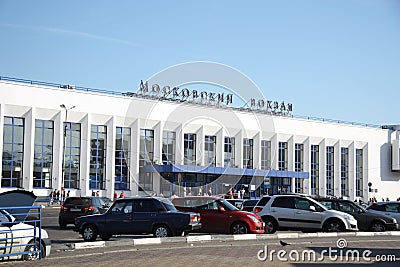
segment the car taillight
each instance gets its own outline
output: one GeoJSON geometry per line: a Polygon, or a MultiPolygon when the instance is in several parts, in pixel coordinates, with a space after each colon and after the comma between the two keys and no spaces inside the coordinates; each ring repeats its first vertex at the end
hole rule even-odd
{"type": "Polygon", "coordinates": [[[88,211],[94,211],[94,206],[89,206],[88,209],[88,211]]]}
{"type": "Polygon", "coordinates": [[[61,205],[60,209],[61,211],[65,211],[69,209],[68,208],[62,205],[61,205]]]}
{"type": "Polygon", "coordinates": [[[258,213],[262,211],[262,208],[260,207],[255,207],[254,209],[254,213],[258,213]]]}

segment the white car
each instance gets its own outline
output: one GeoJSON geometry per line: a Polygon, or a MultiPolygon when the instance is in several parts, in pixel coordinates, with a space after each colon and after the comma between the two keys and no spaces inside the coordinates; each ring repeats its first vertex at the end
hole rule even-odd
{"type": "Polygon", "coordinates": [[[314,200],[308,197],[300,195],[274,195],[270,196],[265,196],[255,205],[253,212],[258,214],[265,223],[265,233],[273,233],[278,229],[321,230],[327,232],[357,231],[358,227],[356,219],[352,215],[339,211],[333,210],[329,210],[325,207],[314,200]]]}
{"type": "Polygon", "coordinates": [[[39,233],[39,228],[16,220],[16,218],[4,210],[0,210],[0,259],[4,260],[11,259],[36,260],[36,259],[43,258],[50,255],[51,247],[51,243],[47,233],[43,228],[39,233]]]}

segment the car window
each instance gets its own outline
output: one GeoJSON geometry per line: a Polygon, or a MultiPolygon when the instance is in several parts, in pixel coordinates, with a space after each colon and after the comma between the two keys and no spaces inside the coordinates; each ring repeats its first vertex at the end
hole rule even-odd
{"type": "Polygon", "coordinates": [[[295,208],[297,209],[306,210],[310,210],[310,207],[311,205],[314,206],[313,203],[312,203],[306,199],[299,198],[295,198],[295,208]]]}
{"type": "Polygon", "coordinates": [[[392,212],[399,213],[399,209],[397,204],[393,203],[389,204],[386,204],[385,207],[385,211],[388,212],[392,212]]]}
{"type": "Polygon", "coordinates": [[[373,204],[369,209],[375,210],[378,211],[385,211],[385,205],[373,204]]]}
{"type": "Polygon", "coordinates": [[[10,222],[9,218],[4,214],[2,213],[0,213],[0,222],[1,224],[10,222]]]}
{"type": "Polygon", "coordinates": [[[257,204],[257,206],[265,206],[271,198],[272,197],[263,197],[262,200],[261,198],[257,204]]]}
{"type": "Polygon", "coordinates": [[[345,212],[353,212],[353,213],[357,211],[355,206],[350,204],[351,203],[343,202],[339,202],[339,210],[345,212]]]}
{"type": "Polygon", "coordinates": [[[136,212],[155,212],[157,211],[157,207],[155,205],[152,200],[148,199],[144,200],[135,200],[134,202],[133,211],[136,212]]]}
{"type": "Polygon", "coordinates": [[[220,206],[224,207],[225,210],[229,211],[240,210],[232,204],[228,202],[228,201],[224,199],[220,199],[217,204],[217,206],[218,204],[217,209],[219,205],[220,206]]]}
{"type": "Polygon", "coordinates": [[[271,207],[288,208],[295,208],[294,198],[292,197],[277,197],[272,204],[271,207]]]}
{"type": "Polygon", "coordinates": [[[320,203],[325,206],[325,207],[329,209],[333,209],[333,205],[332,201],[319,201],[319,203],[320,203]]]}
{"type": "Polygon", "coordinates": [[[64,204],[64,206],[90,206],[90,202],[91,202],[89,198],[67,198],[64,204]]]}
{"type": "Polygon", "coordinates": [[[122,202],[116,202],[111,209],[110,213],[114,214],[118,214],[131,213],[133,209],[132,208],[132,203],[130,202],[124,202],[120,201],[122,202]]]}

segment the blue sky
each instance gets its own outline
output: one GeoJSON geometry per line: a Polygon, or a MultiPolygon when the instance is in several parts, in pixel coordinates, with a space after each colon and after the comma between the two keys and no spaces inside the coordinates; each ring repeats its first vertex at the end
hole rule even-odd
{"type": "Polygon", "coordinates": [[[170,66],[191,61],[212,61],[232,66],[250,77],[262,90],[266,98],[293,103],[293,114],[375,124],[400,124],[399,100],[400,84],[400,1],[395,0],[277,1],[173,1],[44,1],[0,0],[0,76],[5,76],[119,91],[136,90],[140,81],[170,66]]]}

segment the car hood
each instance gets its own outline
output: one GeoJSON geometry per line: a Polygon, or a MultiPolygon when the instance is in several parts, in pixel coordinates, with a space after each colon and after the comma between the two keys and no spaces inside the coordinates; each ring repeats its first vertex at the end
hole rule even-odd
{"type": "Polygon", "coordinates": [[[381,219],[385,221],[386,222],[391,222],[389,223],[393,222],[393,220],[394,218],[390,216],[383,214],[376,213],[372,212],[369,210],[366,211],[367,215],[372,217],[381,219]]]}
{"type": "MultiPolygon", "coordinates": [[[[0,193],[0,209],[4,207],[27,207],[32,206],[35,201],[37,197],[31,192],[23,190],[14,190],[0,193]]],[[[7,209],[7,212],[11,214],[15,217],[16,221],[24,221],[28,215],[30,208],[17,208],[15,209],[7,209]]]]}
{"type": "Polygon", "coordinates": [[[354,216],[353,216],[350,214],[340,211],[329,209],[331,210],[327,210],[324,212],[334,214],[344,217],[342,216],[349,216],[354,218],[355,220],[354,216]]]}

